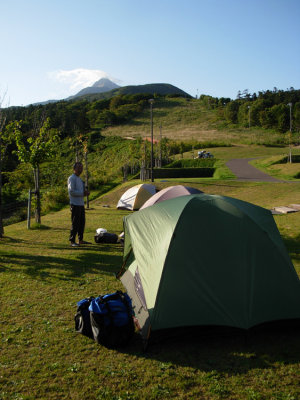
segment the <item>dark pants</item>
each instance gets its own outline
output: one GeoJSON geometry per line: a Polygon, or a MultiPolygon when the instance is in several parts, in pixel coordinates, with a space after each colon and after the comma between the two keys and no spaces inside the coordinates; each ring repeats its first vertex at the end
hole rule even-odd
{"type": "Polygon", "coordinates": [[[71,220],[72,224],[70,234],[70,242],[75,242],[76,236],[78,233],[78,237],[79,241],[83,240],[83,236],[85,224],[85,211],[84,206],[80,206],[72,205],[70,206],[71,210],[71,220]]]}

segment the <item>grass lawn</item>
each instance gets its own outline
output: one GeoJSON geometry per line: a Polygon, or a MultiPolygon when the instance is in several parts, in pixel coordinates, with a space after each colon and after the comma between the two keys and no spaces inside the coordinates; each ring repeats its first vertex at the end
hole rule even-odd
{"type": "MultiPolygon", "coordinates": [[[[0,242],[0,271],[1,311],[0,399],[56,399],[92,399],[230,399],[295,400],[300,398],[300,348],[299,331],[269,332],[248,336],[204,336],[170,340],[153,344],[144,354],[138,334],[129,346],[122,350],[109,350],[74,332],[74,317],[77,301],[87,296],[107,293],[123,287],[114,277],[122,262],[122,247],[118,245],[107,245],[95,244],[93,238],[96,229],[102,227],[119,234],[122,230],[122,217],[129,212],[115,210],[116,202],[127,186],[137,182],[131,182],[92,202],[87,213],[87,223],[85,239],[93,243],[80,248],[70,248],[68,242],[70,221],[69,209],[42,216],[43,229],[27,230],[25,222],[5,227],[5,236],[0,242]]],[[[251,183],[205,179],[185,179],[180,181],[154,182],[159,187],[179,183],[197,187],[208,193],[236,197],[268,208],[300,202],[299,183],[251,183]]],[[[300,277],[300,212],[274,217],[300,277]]]]}

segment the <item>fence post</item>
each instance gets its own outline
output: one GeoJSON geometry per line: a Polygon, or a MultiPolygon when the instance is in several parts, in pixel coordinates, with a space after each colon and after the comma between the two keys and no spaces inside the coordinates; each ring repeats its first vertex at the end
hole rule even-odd
{"type": "Polygon", "coordinates": [[[27,229],[30,229],[30,225],[31,213],[31,195],[32,193],[30,188],[29,191],[28,198],[28,202],[27,219],[27,229]]]}

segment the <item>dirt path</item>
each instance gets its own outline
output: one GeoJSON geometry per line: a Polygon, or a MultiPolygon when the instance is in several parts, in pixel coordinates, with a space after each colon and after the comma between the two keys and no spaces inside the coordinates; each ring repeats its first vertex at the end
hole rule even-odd
{"type": "Polygon", "coordinates": [[[226,165],[232,172],[235,176],[236,174],[237,180],[244,181],[250,181],[271,182],[283,182],[283,181],[275,178],[261,171],[249,164],[249,162],[255,158],[248,158],[246,159],[234,159],[227,161],[226,165]]]}

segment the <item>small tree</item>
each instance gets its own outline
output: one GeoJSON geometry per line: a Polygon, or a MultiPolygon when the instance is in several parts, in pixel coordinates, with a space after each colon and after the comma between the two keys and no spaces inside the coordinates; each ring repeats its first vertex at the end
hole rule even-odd
{"type": "Polygon", "coordinates": [[[8,146],[11,142],[11,135],[8,129],[6,129],[6,115],[4,111],[2,109],[2,104],[5,98],[4,94],[0,99],[0,238],[2,238],[4,233],[3,220],[3,213],[2,190],[2,181],[3,163],[6,152],[8,146]]]}
{"type": "Polygon", "coordinates": [[[57,130],[50,127],[50,119],[48,118],[43,121],[38,131],[36,129],[32,137],[27,138],[27,143],[24,143],[24,137],[21,130],[21,126],[19,122],[14,122],[13,127],[17,149],[17,155],[20,161],[24,163],[28,163],[32,166],[33,170],[35,186],[35,192],[34,192],[36,201],[35,208],[35,219],[37,223],[41,224],[41,204],[40,193],[39,170],[40,164],[50,159],[54,156],[58,142],[58,134],[57,130]]]}

